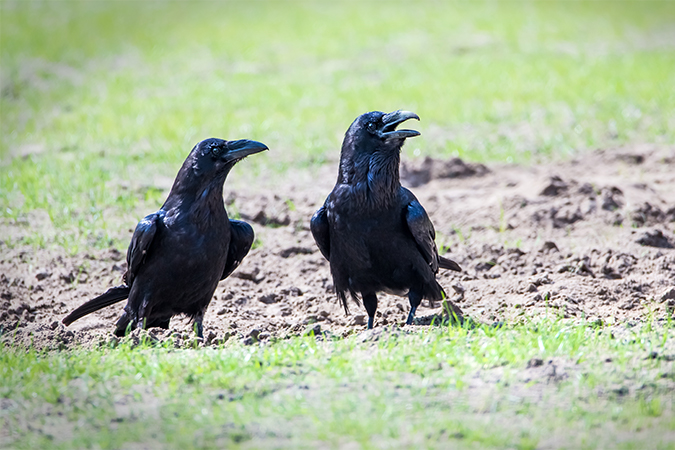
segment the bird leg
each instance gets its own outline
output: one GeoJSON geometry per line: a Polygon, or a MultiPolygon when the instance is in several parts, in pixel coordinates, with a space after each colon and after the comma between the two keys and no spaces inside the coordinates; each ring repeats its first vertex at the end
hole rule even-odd
{"type": "Polygon", "coordinates": [[[116,328],[113,334],[118,337],[124,337],[128,331],[131,331],[130,326],[131,322],[129,316],[125,310],[122,315],[118,320],[116,324],[116,328]]]}
{"type": "Polygon", "coordinates": [[[374,292],[372,293],[362,294],[363,302],[369,317],[368,320],[367,329],[372,329],[374,322],[374,318],[377,308],[377,304],[378,302],[376,294],[374,292]]]}
{"type": "Polygon", "coordinates": [[[411,325],[415,316],[415,313],[422,300],[422,295],[412,289],[408,294],[409,301],[411,306],[411,309],[406,322],[406,325],[411,325]]]}
{"type": "Polygon", "coordinates": [[[203,325],[204,311],[200,311],[200,312],[196,314],[194,319],[195,323],[194,327],[198,338],[203,338],[203,325]]]}

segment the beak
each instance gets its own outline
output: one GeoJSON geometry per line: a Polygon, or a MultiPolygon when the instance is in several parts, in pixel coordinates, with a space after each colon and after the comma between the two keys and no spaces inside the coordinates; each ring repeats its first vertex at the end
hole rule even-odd
{"type": "Polygon", "coordinates": [[[265,144],[256,141],[243,139],[244,140],[229,141],[227,145],[228,150],[222,157],[226,162],[238,161],[250,155],[261,152],[269,149],[265,144]]]}
{"type": "Polygon", "coordinates": [[[420,120],[418,115],[409,111],[398,110],[384,115],[382,119],[384,126],[380,132],[380,136],[385,139],[406,139],[404,138],[419,136],[419,132],[415,130],[404,129],[400,130],[396,130],[396,127],[401,123],[410,119],[420,120]]]}

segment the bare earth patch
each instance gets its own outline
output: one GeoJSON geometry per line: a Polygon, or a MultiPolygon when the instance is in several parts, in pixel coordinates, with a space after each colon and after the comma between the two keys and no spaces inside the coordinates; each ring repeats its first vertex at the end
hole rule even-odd
{"type": "MultiPolygon", "coordinates": [[[[503,165],[481,166],[456,160],[407,161],[402,168],[404,179],[428,211],[436,227],[438,241],[463,268],[463,273],[440,272],[439,279],[449,296],[471,319],[486,323],[501,321],[509,323],[546,313],[606,323],[665,318],[675,306],[675,147],[644,146],[594,151],[571,161],[530,167],[503,165]]],[[[264,181],[258,185],[225,192],[227,207],[254,225],[260,245],[253,249],[238,270],[220,285],[205,317],[205,345],[217,344],[232,338],[253,342],[310,332],[345,335],[365,329],[365,309],[353,303],[347,316],[334,295],[328,264],[317,250],[309,230],[309,219],[333,186],[335,165],[326,165],[310,176],[264,181]]],[[[124,302],[91,315],[66,328],[59,322],[69,311],[121,281],[126,256],[113,248],[70,257],[58,251],[13,247],[0,242],[0,337],[4,342],[47,348],[91,347],[114,339],[110,333],[124,302]]],[[[375,327],[404,323],[409,307],[407,299],[382,294],[375,327]]],[[[170,330],[149,330],[148,335],[159,340],[172,338],[180,345],[193,339],[190,322],[176,317],[170,330]]],[[[432,306],[425,301],[418,312],[418,327],[443,314],[440,303],[432,306]]],[[[25,224],[2,224],[3,236],[18,236],[25,224]]]]}

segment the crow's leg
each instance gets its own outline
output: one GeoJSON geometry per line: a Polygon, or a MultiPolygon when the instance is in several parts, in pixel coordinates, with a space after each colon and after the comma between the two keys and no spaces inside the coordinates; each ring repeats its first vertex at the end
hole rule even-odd
{"type": "Polygon", "coordinates": [[[196,314],[194,318],[195,324],[195,331],[197,335],[198,338],[203,338],[203,325],[204,311],[201,311],[196,314]]]}
{"type": "MultiPolygon", "coordinates": [[[[135,309],[136,313],[132,316],[135,316],[131,322],[132,326],[131,327],[132,330],[138,328],[143,329],[147,329],[153,321],[149,319],[149,318],[152,313],[152,309],[149,304],[148,295],[144,296],[137,309],[135,309]]],[[[133,311],[134,305],[130,303],[126,308],[125,306],[125,313],[129,308],[133,311]]]]}
{"type": "Polygon", "coordinates": [[[130,332],[129,325],[132,323],[126,310],[118,320],[116,324],[116,328],[113,334],[118,337],[124,337],[128,329],[130,332]]]}
{"type": "Polygon", "coordinates": [[[408,296],[411,308],[406,323],[408,325],[412,325],[413,321],[416,311],[421,302],[422,298],[421,294],[415,290],[411,289],[408,294],[408,296]]]}
{"type": "Polygon", "coordinates": [[[363,294],[362,292],[363,303],[369,316],[368,320],[367,329],[373,329],[374,317],[377,309],[377,305],[378,301],[375,293],[371,293],[363,294]]]}

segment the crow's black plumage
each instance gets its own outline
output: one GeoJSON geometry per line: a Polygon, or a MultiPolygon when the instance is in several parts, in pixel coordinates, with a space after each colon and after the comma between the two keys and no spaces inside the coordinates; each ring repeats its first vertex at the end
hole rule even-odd
{"type": "Polygon", "coordinates": [[[387,114],[375,111],[361,115],[350,126],[343,141],[337,183],[323,205],[311,218],[311,231],[320,250],[329,263],[337,294],[348,313],[347,292],[357,301],[360,294],[369,317],[368,328],[372,328],[377,305],[377,292],[382,291],[399,295],[407,295],[411,306],[406,324],[411,324],[416,310],[422,299],[439,300],[445,298],[445,293],[434,277],[440,268],[462,271],[455,262],[439,256],[435,243],[435,231],[426,211],[411,192],[400,185],[399,174],[400,152],[406,138],[418,136],[420,132],[405,129],[397,130],[399,124],[410,119],[420,119],[416,114],[405,111],[397,111],[387,114]]]}
{"type": "Polygon", "coordinates": [[[127,252],[128,267],[123,279],[125,284],[110,289],[104,294],[85,303],[62,320],[66,326],[87,314],[128,298],[124,311],[117,323],[115,334],[123,337],[128,327],[157,327],[168,328],[171,317],[182,313],[193,318],[196,324],[198,337],[203,335],[203,317],[219,281],[229,276],[247,254],[254,240],[254,230],[246,223],[228,218],[222,195],[224,181],[234,165],[247,156],[268,149],[263,143],[249,140],[228,141],[212,138],[198,143],[192,150],[179,171],[166,201],[158,211],[147,216],[138,223],[127,252]]]}

